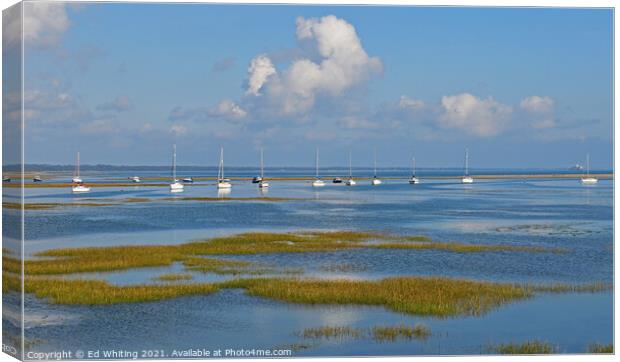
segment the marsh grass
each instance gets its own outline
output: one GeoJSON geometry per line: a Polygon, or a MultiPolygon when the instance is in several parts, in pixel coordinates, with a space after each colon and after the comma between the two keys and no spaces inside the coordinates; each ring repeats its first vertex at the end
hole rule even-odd
{"type": "Polygon", "coordinates": [[[192,274],[182,273],[166,273],[168,274],[163,274],[156,277],[151,280],[158,281],[170,282],[179,281],[184,281],[193,279],[193,275],[192,274]]]}
{"type": "Polygon", "coordinates": [[[418,277],[400,277],[373,281],[328,280],[276,279],[248,279],[226,282],[226,287],[247,289],[248,294],[286,302],[306,304],[374,305],[382,306],[397,312],[419,315],[430,315],[442,317],[465,315],[482,315],[490,310],[510,302],[530,298],[534,293],[519,285],[483,282],[461,279],[418,277]]]}
{"type": "MultiPolygon", "coordinates": [[[[248,295],[286,302],[311,305],[358,305],[381,306],[394,311],[413,315],[434,316],[442,318],[457,316],[479,316],[504,304],[533,297],[535,292],[526,285],[492,283],[462,279],[419,277],[390,278],[374,281],[324,280],[309,280],[294,278],[245,278],[216,283],[184,283],[178,284],[115,286],[100,280],[67,279],[58,277],[26,276],[25,283],[25,292],[58,304],[84,304],[88,305],[145,302],[199,294],[209,294],[222,289],[244,289],[248,295]]],[[[19,275],[3,271],[3,292],[20,291],[21,286],[19,275]]],[[[404,330],[384,331],[386,335],[390,333],[405,334],[410,333],[404,330]]]]}
{"type": "Polygon", "coordinates": [[[104,281],[94,280],[61,279],[55,278],[46,279],[36,278],[26,278],[25,292],[34,294],[39,298],[45,299],[52,303],[74,305],[98,305],[127,303],[146,302],[192,295],[204,295],[213,293],[219,290],[217,284],[195,283],[152,285],[114,286],[104,281]]]}
{"type": "Polygon", "coordinates": [[[597,343],[594,343],[589,345],[587,351],[588,353],[599,354],[613,354],[614,352],[614,345],[612,344],[605,345],[597,343]]]}
{"type": "MultiPolygon", "coordinates": [[[[35,275],[68,274],[86,272],[100,272],[148,267],[168,266],[175,262],[183,262],[187,267],[216,273],[233,274],[241,274],[245,271],[254,274],[261,274],[259,267],[252,271],[242,262],[217,261],[213,259],[197,260],[191,258],[199,256],[234,255],[287,253],[324,252],[365,248],[430,249],[446,250],[456,252],[478,252],[494,250],[529,251],[543,251],[543,249],[500,245],[477,245],[410,240],[428,240],[420,236],[403,237],[370,232],[338,231],[322,232],[275,233],[263,232],[252,232],[202,240],[176,245],[146,245],[82,248],[54,249],[38,253],[34,256],[46,258],[26,260],[26,274],[35,275]],[[394,243],[394,238],[403,238],[409,241],[394,243]]],[[[262,274],[268,274],[272,272],[264,270],[262,274]]],[[[294,273],[294,270],[289,270],[288,274],[294,273]]]]}
{"type": "Polygon", "coordinates": [[[319,339],[332,340],[355,339],[371,339],[380,342],[394,342],[398,340],[410,340],[417,339],[424,340],[428,338],[431,333],[429,328],[421,324],[410,326],[403,324],[394,326],[377,326],[370,328],[358,328],[347,326],[327,326],[308,328],[295,334],[305,339],[319,339]]]}
{"type": "Polygon", "coordinates": [[[397,326],[376,326],[372,328],[372,338],[377,341],[382,342],[393,342],[400,339],[410,340],[417,339],[426,340],[431,334],[430,330],[426,325],[418,324],[411,326],[402,324],[397,326]]]}
{"type": "Polygon", "coordinates": [[[528,341],[520,344],[516,343],[499,344],[499,345],[489,347],[489,351],[494,353],[503,354],[519,355],[522,354],[552,354],[556,352],[554,346],[547,342],[543,341],[533,340],[535,341],[528,341]]]}
{"type": "Polygon", "coordinates": [[[307,328],[298,334],[300,337],[308,339],[334,339],[341,340],[347,338],[357,339],[363,337],[363,330],[359,328],[355,328],[346,326],[324,326],[320,327],[312,328],[307,328]]]}

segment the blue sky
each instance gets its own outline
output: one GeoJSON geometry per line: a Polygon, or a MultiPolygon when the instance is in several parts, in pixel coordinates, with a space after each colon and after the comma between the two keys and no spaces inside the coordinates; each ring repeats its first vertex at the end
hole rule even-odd
{"type": "Polygon", "coordinates": [[[26,158],[29,163],[71,163],[79,149],[85,164],[163,165],[169,162],[172,143],[177,143],[179,164],[216,165],[219,146],[225,146],[228,165],[256,165],[259,147],[264,147],[267,165],[312,166],[315,147],[320,147],[323,165],[344,165],[352,149],[354,166],[370,165],[376,147],[380,166],[406,166],[414,153],[420,167],[461,167],[464,147],[469,147],[472,167],[569,167],[590,153],[593,167],[608,168],[612,166],[612,10],[558,9],[294,6],[254,6],[163,4],[26,5],[25,15],[41,26],[26,30],[26,158]]]}

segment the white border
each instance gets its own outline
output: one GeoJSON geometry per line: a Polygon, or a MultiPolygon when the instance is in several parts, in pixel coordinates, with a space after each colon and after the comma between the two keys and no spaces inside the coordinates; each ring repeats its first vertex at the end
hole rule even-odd
{"type": "MultiPolygon", "coordinates": [[[[484,0],[446,0],[440,1],[418,0],[414,1],[408,0],[390,0],[385,2],[362,0],[297,0],[293,1],[277,0],[264,1],[254,0],[243,0],[239,1],[229,0],[206,1],[152,0],[147,1],[139,0],[132,0],[131,2],[142,3],[214,3],[237,4],[289,4],[294,5],[298,4],[333,5],[378,5],[385,6],[394,5],[417,6],[469,6],[492,7],[571,7],[594,8],[614,8],[614,71],[617,65],[616,48],[618,36],[618,29],[615,25],[615,2],[608,0],[592,0],[588,1],[578,0],[506,0],[502,1],[484,0]]],[[[296,361],[327,361],[342,360],[358,362],[366,361],[370,358],[375,358],[381,361],[402,361],[406,360],[427,361],[436,361],[448,358],[453,361],[478,361],[482,358],[486,361],[502,361],[506,360],[515,361],[522,359],[529,361],[580,361],[586,360],[600,361],[613,360],[615,356],[571,355],[554,355],[550,356],[486,356],[444,357],[380,357],[329,358],[324,357],[316,358],[295,358],[296,361]]],[[[614,124],[614,171],[618,165],[618,151],[615,146],[615,142],[618,138],[618,130],[615,126],[615,105],[620,104],[616,89],[617,85],[615,70],[613,76],[614,102],[613,114],[614,124]]],[[[615,234],[616,219],[615,206],[618,199],[615,189],[617,185],[616,179],[614,177],[614,246],[619,237],[615,234]]],[[[614,346],[618,349],[618,340],[615,328],[617,319],[616,308],[618,301],[614,294],[614,346]]],[[[14,0],[0,0],[0,6],[4,9],[16,3],[14,0]]],[[[615,267],[615,261],[618,256],[617,249],[614,247],[614,281],[617,279],[619,271],[615,267]]],[[[8,355],[0,352],[0,361],[15,361],[8,355]]],[[[249,359],[226,359],[226,361],[246,361],[249,359]]],[[[68,0],[64,2],[80,2],[82,1],[68,0]]],[[[22,68],[22,93],[23,89],[23,66],[22,68]]],[[[0,146],[0,160],[2,157],[2,150],[0,146]]],[[[0,222],[0,236],[3,226],[0,222]]],[[[0,141],[2,134],[2,130],[0,126],[0,141]]],[[[22,148],[22,158],[25,152],[22,148]]],[[[22,133],[22,147],[24,147],[22,133]]]]}

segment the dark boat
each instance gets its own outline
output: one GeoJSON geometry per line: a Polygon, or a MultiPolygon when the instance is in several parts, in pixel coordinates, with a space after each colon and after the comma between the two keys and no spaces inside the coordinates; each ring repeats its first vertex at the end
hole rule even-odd
{"type": "Polygon", "coordinates": [[[40,176],[36,176],[33,178],[33,182],[41,182],[43,181],[41,177],[40,176]]]}
{"type": "Polygon", "coordinates": [[[3,182],[11,182],[11,178],[3,178],[3,182]]]}
{"type": "Polygon", "coordinates": [[[192,177],[187,177],[189,178],[185,178],[181,181],[183,181],[183,183],[193,183],[194,181],[192,177]]]}
{"type": "Polygon", "coordinates": [[[260,183],[262,181],[262,177],[258,176],[257,176],[252,179],[252,183],[260,183]]]}
{"type": "Polygon", "coordinates": [[[341,183],[343,182],[341,178],[337,177],[333,179],[332,182],[335,183],[341,183]]]}

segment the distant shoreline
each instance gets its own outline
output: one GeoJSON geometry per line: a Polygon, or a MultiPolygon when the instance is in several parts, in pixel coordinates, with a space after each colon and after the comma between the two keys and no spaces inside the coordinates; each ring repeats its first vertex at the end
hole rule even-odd
{"type": "MultiPolygon", "coordinates": [[[[571,179],[578,180],[582,178],[585,174],[508,174],[486,175],[476,175],[472,174],[473,179],[486,180],[524,180],[533,179],[537,180],[544,179],[571,179]]],[[[139,183],[125,182],[113,182],[116,181],[123,181],[126,179],[112,178],[107,181],[94,181],[90,182],[87,180],[87,184],[94,187],[161,187],[168,186],[168,183],[163,181],[170,181],[170,177],[142,177],[143,182],[139,183]],[[162,181],[161,183],[156,183],[156,181],[162,181]]],[[[28,188],[39,188],[66,187],[71,184],[68,179],[67,182],[47,182],[35,183],[28,182],[23,185],[28,188]]],[[[266,177],[265,179],[271,181],[304,181],[309,182],[315,179],[312,177],[300,177],[292,176],[290,177],[266,177]]],[[[421,180],[458,180],[463,176],[428,176],[418,175],[421,180]]],[[[613,173],[591,173],[590,176],[603,180],[610,180],[614,178],[613,173]]],[[[3,187],[18,188],[22,184],[16,180],[12,182],[3,182],[3,187]]],[[[216,181],[217,177],[194,177],[194,182],[207,181],[216,181]]],[[[252,177],[230,177],[231,181],[250,182],[252,177]]],[[[409,177],[381,177],[382,180],[407,180],[409,177]]],[[[371,180],[373,177],[354,177],[355,180],[371,180]]],[[[189,184],[186,186],[206,186],[206,184],[189,184]]],[[[326,176],[321,178],[328,181],[334,176],[326,176]]]]}

